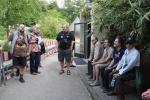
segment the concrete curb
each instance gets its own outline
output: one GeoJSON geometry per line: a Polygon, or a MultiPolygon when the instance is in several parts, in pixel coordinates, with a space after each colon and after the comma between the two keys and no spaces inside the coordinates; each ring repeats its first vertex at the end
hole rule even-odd
{"type": "Polygon", "coordinates": [[[83,75],[79,69],[77,69],[79,73],[79,75],[82,81],[86,87],[88,91],[89,92],[91,97],[92,97],[93,100],[102,100],[102,99],[92,87],[90,87],[88,82],[84,75],[83,75]]]}

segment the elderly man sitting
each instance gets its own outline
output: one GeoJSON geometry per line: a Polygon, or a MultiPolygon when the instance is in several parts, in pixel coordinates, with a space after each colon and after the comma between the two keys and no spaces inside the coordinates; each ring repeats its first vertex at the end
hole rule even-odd
{"type": "Polygon", "coordinates": [[[104,42],[104,49],[105,47],[103,54],[103,55],[98,61],[94,62],[93,63],[93,73],[95,74],[96,78],[96,79],[92,84],[91,82],[90,86],[99,86],[100,84],[99,77],[100,77],[99,73],[100,75],[100,70],[105,69],[110,63],[113,58],[113,48],[111,46],[111,41],[109,39],[105,39],[104,42]]]}
{"type": "Polygon", "coordinates": [[[98,39],[94,33],[91,37],[91,47],[90,56],[88,60],[88,74],[90,75],[89,80],[93,80],[94,76],[93,78],[93,69],[92,62],[94,62],[98,61],[101,56],[102,56],[103,52],[103,46],[99,43],[98,39]]]}

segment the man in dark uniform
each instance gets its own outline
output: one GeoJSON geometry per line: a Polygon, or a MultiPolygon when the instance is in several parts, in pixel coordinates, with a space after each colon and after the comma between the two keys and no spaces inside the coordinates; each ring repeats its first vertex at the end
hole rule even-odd
{"type": "Polygon", "coordinates": [[[64,72],[64,59],[66,61],[67,69],[67,75],[70,75],[71,74],[69,69],[71,61],[72,51],[74,39],[73,35],[69,32],[69,30],[68,26],[64,25],[66,26],[61,27],[63,28],[63,31],[62,31],[58,34],[56,39],[58,43],[58,59],[60,63],[61,69],[59,74],[63,74],[64,72]]]}

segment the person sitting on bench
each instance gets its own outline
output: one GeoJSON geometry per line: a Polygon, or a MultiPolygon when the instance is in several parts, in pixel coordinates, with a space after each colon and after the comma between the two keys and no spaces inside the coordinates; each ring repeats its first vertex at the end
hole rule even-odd
{"type": "Polygon", "coordinates": [[[96,79],[92,84],[91,82],[90,86],[99,86],[100,85],[100,81],[99,80],[100,76],[99,73],[100,75],[100,70],[103,69],[105,69],[110,63],[113,58],[113,48],[111,47],[111,43],[110,38],[109,40],[108,38],[104,40],[104,49],[105,47],[103,54],[103,55],[98,61],[94,62],[93,63],[93,75],[97,76],[96,77],[96,79]]]}
{"type": "MultiPolygon", "coordinates": [[[[120,100],[125,100],[124,93],[124,83],[125,81],[134,80],[136,75],[135,71],[135,67],[140,65],[140,54],[138,50],[136,49],[135,48],[135,44],[134,44],[135,42],[133,38],[129,37],[126,41],[126,49],[124,54],[117,67],[115,71],[114,72],[113,76],[114,84],[114,91],[117,95],[117,99],[120,100]]],[[[112,91],[111,94],[114,94],[112,91]]]]}
{"type": "Polygon", "coordinates": [[[112,79],[112,78],[109,77],[109,75],[115,68],[116,70],[116,68],[124,53],[123,43],[123,39],[119,36],[118,38],[117,36],[114,42],[114,48],[113,59],[109,65],[107,65],[109,66],[105,68],[103,74],[101,71],[101,75],[104,88],[104,92],[108,92],[112,89],[110,87],[110,83],[112,79]]]}
{"type": "Polygon", "coordinates": [[[90,75],[89,78],[89,80],[93,80],[93,69],[92,62],[94,62],[98,61],[98,59],[102,56],[103,52],[103,46],[99,43],[98,39],[94,33],[91,37],[91,47],[90,56],[88,60],[88,73],[86,74],[90,75]]]}

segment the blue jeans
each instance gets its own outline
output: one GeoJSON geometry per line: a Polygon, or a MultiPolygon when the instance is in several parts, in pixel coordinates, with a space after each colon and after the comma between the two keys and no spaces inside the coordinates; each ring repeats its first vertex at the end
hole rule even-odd
{"type": "Polygon", "coordinates": [[[40,63],[40,52],[32,52],[30,55],[30,73],[37,72],[38,72],[38,68],[40,63]]]}

